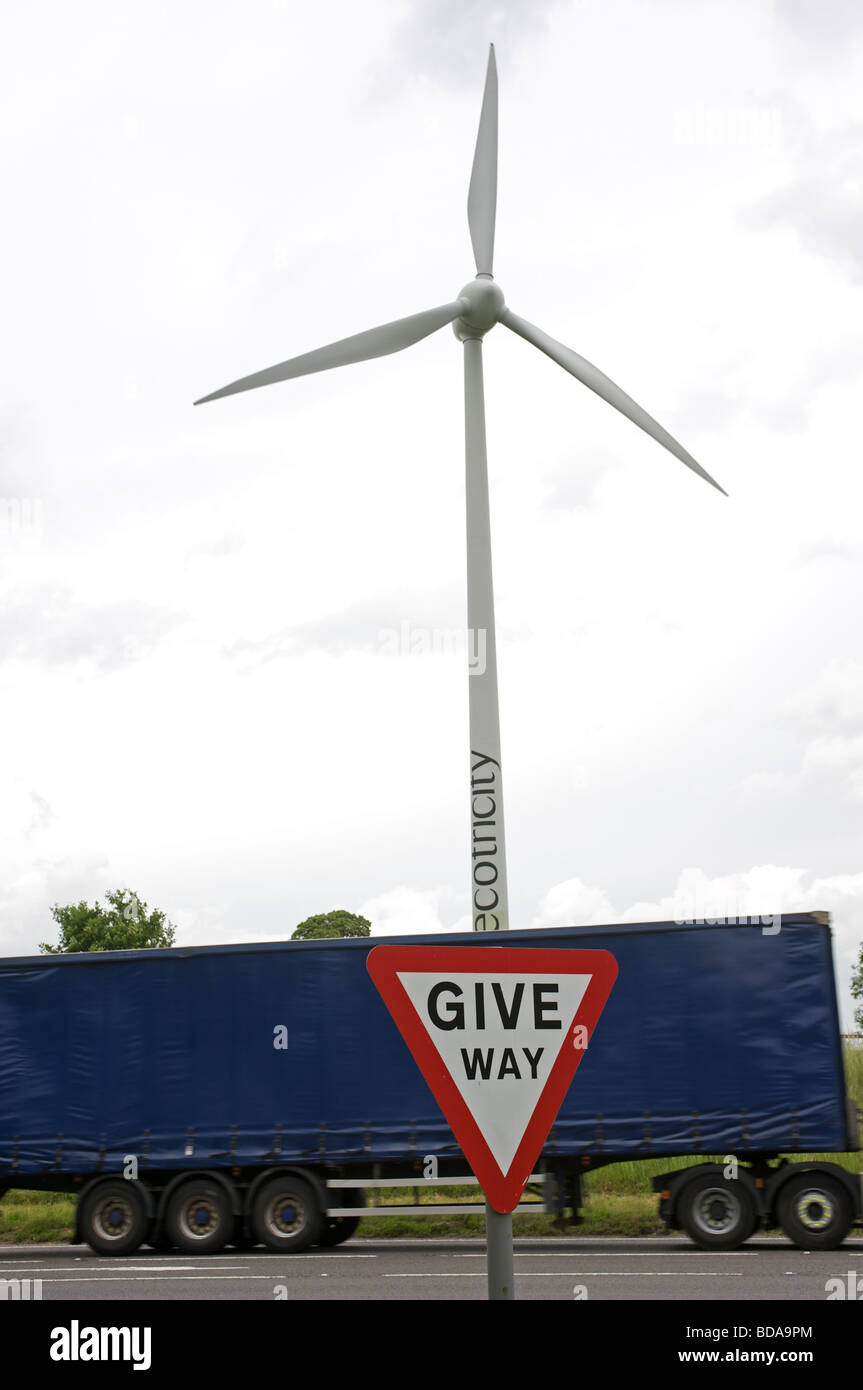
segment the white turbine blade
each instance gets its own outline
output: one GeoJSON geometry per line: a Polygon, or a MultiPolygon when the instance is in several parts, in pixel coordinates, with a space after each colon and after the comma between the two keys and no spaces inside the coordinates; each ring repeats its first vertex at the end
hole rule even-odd
{"type": "Polygon", "coordinates": [[[536,347],[638,426],[701,477],[726,496],[725,491],[672,436],[602,372],[581,356],[505,308],[499,317],[502,323],[536,347]]]}
{"type": "Polygon", "coordinates": [[[491,44],[484,93],[468,198],[468,218],[477,274],[492,275],[497,192],[498,101],[498,88],[494,49],[491,44]]]}
{"type": "Polygon", "coordinates": [[[234,382],[196,401],[196,405],[226,396],[309,374],[390,354],[407,348],[452,322],[470,307],[466,300],[460,299],[451,303],[382,325],[299,356],[234,382]]]}

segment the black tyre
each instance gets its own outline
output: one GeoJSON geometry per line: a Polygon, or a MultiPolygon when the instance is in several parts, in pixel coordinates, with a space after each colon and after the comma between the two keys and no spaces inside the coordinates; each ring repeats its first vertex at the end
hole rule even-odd
{"type": "Polygon", "coordinates": [[[854,1221],[853,1205],[849,1194],[841,1182],[831,1175],[815,1170],[792,1177],[781,1189],[777,1201],[777,1213],[782,1230],[794,1244],[803,1250],[833,1250],[843,1243],[854,1221]]]}
{"type": "Polygon", "coordinates": [[[80,1221],[80,1229],[84,1239],[97,1254],[122,1256],[133,1253],[147,1239],[150,1224],[144,1196],[138,1187],[130,1181],[118,1179],[99,1184],[84,1196],[80,1221]]]}
{"type": "Polygon", "coordinates": [[[285,1252],[299,1252],[320,1241],[323,1228],[324,1216],[317,1196],[310,1184],[291,1175],[284,1175],[265,1182],[255,1197],[252,1214],[252,1228],[255,1239],[274,1251],[285,1252]]]}
{"type": "Polygon", "coordinates": [[[253,1249],[257,1242],[252,1234],[246,1232],[244,1218],[241,1216],[236,1216],[234,1222],[234,1226],[233,1233],[229,1242],[232,1247],[239,1250],[253,1249]]]}
{"type": "Polygon", "coordinates": [[[741,1179],[728,1180],[719,1173],[710,1173],[697,1177],[686,1185],[678,1200],[677,1211],[681,1224],[695,1244],[703,1249],[722,1250],[734,1250],[748,1239],[758,1224],[758,1214],[755,1200],[745,1183],[741,1179]]]}
{"type": "MultiPolygon", "coordinates": [[[[330,1217],[323,1215],[324,1226],[318,1244],[324,1247],[333,1247],[339,1245],[352,1237],[360,1224],[361,1217],[330,1217]]],[[[365,1207],[365,1198],[362,1190],[354,1189],[332,1190],[330,1194],[333,1200],[333,1205],[361,1207],[365,1207]]]]}
{"type": "Polygon", "coordinates": [[[228,1193],[219,1183],[202,1179],[194,1179],[183,1184],[169,1197],[164,1218],[165,1237],[181,1252],[195,1254],[213,1254],[219,1252],[234,1235],[234,1218],[228,1193]]]}

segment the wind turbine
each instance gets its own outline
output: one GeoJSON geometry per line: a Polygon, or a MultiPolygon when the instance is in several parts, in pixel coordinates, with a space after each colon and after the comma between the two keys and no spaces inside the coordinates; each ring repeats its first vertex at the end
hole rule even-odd
{"type": "Polygon", "coordinates": [[[242,378],[200,399],[195,405],[245,391],[404,350],[451,323],[464,348],[466,455],[468,628],[471,651],[483,654],[470,664],[469,701],[471,809],[472,920],[474,931],[496,931],[508,928],[508,910],[494,614],[483,387],[482,339],[499,322],[534,346],[657,441],[685,465],[724,494],[724,490],[669,433],[595,366],[509,309],[492,273],[497,191],[498,99],[496,63],[491,45],[468,197],[468,219],[477,275],[448,303],[371,329],[242,378]]]}

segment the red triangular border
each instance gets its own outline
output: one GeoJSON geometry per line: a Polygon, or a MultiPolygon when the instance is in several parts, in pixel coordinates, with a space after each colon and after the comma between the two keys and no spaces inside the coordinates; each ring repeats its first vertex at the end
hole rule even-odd
{"type": "Polygon", "coordinates": [[[608,951],[552,948],[463,947],[382,945],[372,949],[367,959],[367,970],[402,1035],[492,1208],[506,1214],[516,1207],[585,1050],[562,1045],[507,1173],[502,1172],[397,974],[404,971],[440,971],[444,976],[458,971],[494,975],[526,973],[564,974],[588,974],[592,976],[578,1010],[567,1026],[568,1034],[578,1025],[587,1029],[588,1043],[617,976],[617,961],[608,951]]]}

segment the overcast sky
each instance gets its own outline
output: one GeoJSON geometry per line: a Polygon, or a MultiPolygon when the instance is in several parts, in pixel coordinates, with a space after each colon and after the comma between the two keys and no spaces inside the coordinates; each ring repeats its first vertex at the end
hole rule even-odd
{"type": "Polygon", "coordinates": [[[863,937],[863,507],[859,413],[863,377],[863,10],[856,0],[376,0],[374,7],[268,1],[30,4],[10,0],[0,56],[3,318],[0,411],[1,952],[28,954],[55,931],[49,908],[127,885],[170,916],[183,944],[286,937],[305,916],[340,906],[369,916],[376,934],[469,928],[464,493],[462,354],[449,328],[402,354],[192,408],[193,400],[240,376],[359,330],[451,300],[474,273],[465,206],[489,43],[495,42],[500,82],[500,172],[495,274],[511,308],[598,365],[669,429],[730,494],[725,499],[521,339],[496,327],[484,348],[512,926],[559,925],[825,909],[832,913],[844,1027],[851,1027],[850,971],[863,937]]]}

